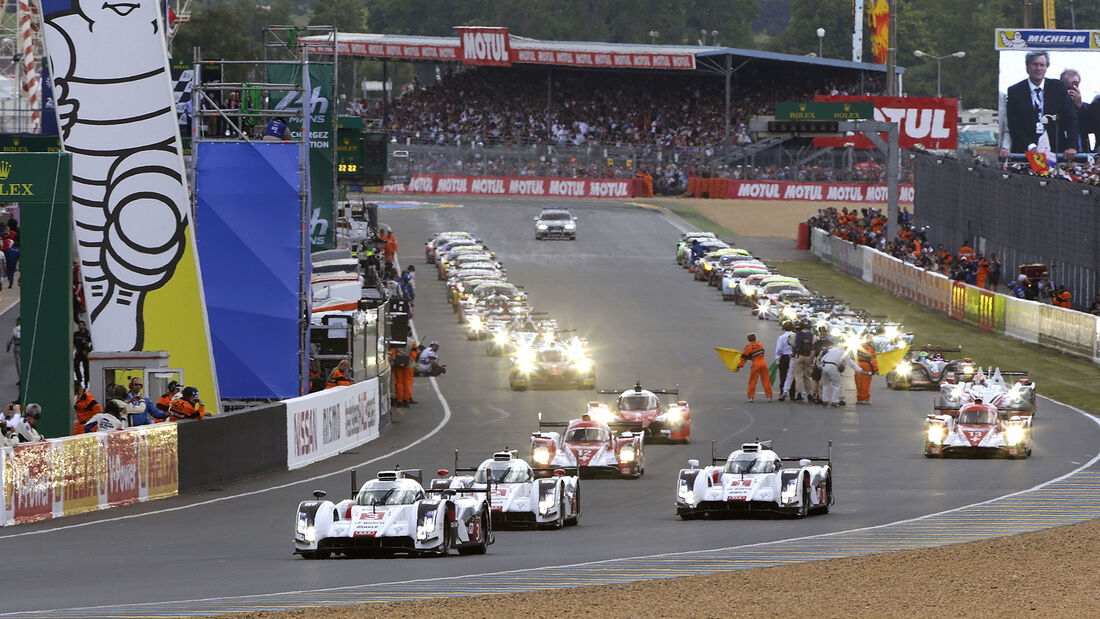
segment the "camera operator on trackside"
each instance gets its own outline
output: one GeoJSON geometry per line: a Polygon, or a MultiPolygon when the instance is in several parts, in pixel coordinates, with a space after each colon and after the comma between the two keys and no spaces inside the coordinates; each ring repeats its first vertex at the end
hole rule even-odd
{"type": "Polygon", "coordinates": [[[446,366],[439,363],[439,359],[438,355],[439,345],[438,341],[432,341],[426,350],[421,351],[417,361],[417,371],[418,375],[431,377],[440,375],[446,373],[446,366]]]}

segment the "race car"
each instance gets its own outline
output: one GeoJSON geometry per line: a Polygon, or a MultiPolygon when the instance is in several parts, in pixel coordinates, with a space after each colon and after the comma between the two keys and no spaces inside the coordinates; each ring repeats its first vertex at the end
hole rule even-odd
{"type": "Polygon", "coordinates": [[[926,457],[938,457],[954,455],[975,456],[1003,456],[1013,458],[1025,458],[1031,455],[1031,416],[1014,416],[1004,418],[995,406],[984,402],[979,398],[961,407],[956,415],[928,415],[925,421],[925,436],[924,453],[926,457]]]}
{"type": "Polygon", "coordinates": [[[469,232],[461,231],[447,231],[438,233],[430,238],[425,245],[426,260],[429,264],[433,264],[439,248],[453,242],[474,244],[479,242],[469,232]]]}
{"type": "Polygon", "coordinates": [[[716,239],[714,232],[687,232],[681,234],[681,238],[677,241],[676,250],[676,264],[687,267],[690,259],[692,241],[697,240],[701,242],[707,240],[716,239]]]}
{"type": "Polygon", "coordinates": [[[829,444],[829,456],[822,458],[781,458],[772,450],[771,441],[757,441],[742,445],[725,459],[715,457],[715,448],[712,442],[711,466],[700,468],[698,459],[689,460],[688,468],[679,470],[676,493],[676,510],[681,519],[687,520],[710,516],[769,512],[804,517],[813,512],[827,513],[834,501],[831,467],[831,440],[829,444]]]}
{"type": "Polygon", "coordinates": [[[556,341],[552,343],[538,342],[532,345],[518,348],[510,359],[509,378],[509,385],[512,390],[521,391],[531,388],[564,386],[579,389],[595,388],[596,376],[595,364],[589,355],[584,340],[573,337],[569,342],[556,341]]]}
{"type": "Polygon", "coordinates": [[[532,461],[543,467],[576,467],[582,477],[609,476],[635,479],[644,474],[644,440],[642,435],[630,432],[614,433],[607,425],[585,414],[581,418],[565,422],[545,422],[539,414],[539,431],[531,434],[532,461]],[[564,432],[543,431],[547,428],[564,428],[564,432]]]}
{"type": "Polygon", "coordinates": [[[978,367],[971,373],[948,374],[940,386],[940,393],[934,408],[939,413],[955,417],[964,405],[980,400],[996,408],[1001,417],[1006,418],[1013,416],[1034,417],[1036,410],[1035,383],[1027,378],[1028,372],[1013,372],[990,368],[985,370],[978,367]],[[1015,383],[1010,383],[1003,378],[1007,376],[1020,376],[1015,383]]]}
{"type": "Polygon", "coordinates": [[[724,247],[710,252],[706,254],[696,262],[694,270],[694,281],[710,282],[710,274],[718,268],[719,261],[725,256],[736,255],[751,258],[750,254],[746,250],[729,247],[724,247]]]}
{"type": "Polygon", "coordinates": [[[722,272],[720,288],[723,301],[732,301],[737,299],[738,291],[738,286],[741,280],[751,275],[767,275],[771,273],[768,268],[763,262],[757,261],[738,263],[734,266],[723,269],[722,272]]]}
{"type": "Polygon", "coordinates": [[[354,498],[334,503],[326,498],[325,491],[314,491],[315,500],[302,501],[297,508],[294,529],[294,553],[308,559],[324,559],[336,553],[349,557],[396,554],[445,556],[455,549],[461,554],[483,554],[494,541],[487,490],[441,491],[425,491],[420,482],[420,470],[393,470],[379,472],[377,477],[365,483],[354,498]]]}
{"type": "Polygon", "coordinates": [[[925,345],[919,350],[911,350],[906,356],[886,377],[887,388],[900,390],[938,389],[940,384],[949,373],[960,374],[973,374],[975,366],[970,358],[949,360],[944,356],[943,352],[962,352],[961,347],[946,347],[925,345]]]}
{"type": "Polygon", "coordinates": [[[751,265],[764,264],[745,250],[738,250],[720,257],[711,270],[705,272],[707,282],[709,286],[720,287],[724,271],[743,265],[751,265]]]}
{"type": "Polygon", "coordinates": [[[447,477],[450,473],[443,468],[437,472],[443,479],[432,480],[431,490],[457,489],[488,489],[494,528],[504,525],[529,526],[554,529],[578,524],[581,510],[579,475],[566,475],[566,469],[538,468],[540,474],[553,474],[549,477],[536,478],[536,470],[512,451],[499,451],[475,468],[460,468],[457,464],[458,455],[456,450],[455,476],[447,477]],[[459,472],[472,472],[474,475],[458,476],[459,472]]]}
{"type": "Polygon", "coordinates": [[[679,395],[678,388],[643,389],[639,380],[632,388],[624,390],[608,389],[597,390],[598,394],[614,394],[618,396],[613,409],[594,401],[589,404],[590,415],[616,427],[620,427],[645,435],[647,441],[654,442],[661,440],[684,443],[690,442],[690,408],[687,402],[682,400],[669,404],[666,410],[657,394],[679,395]]]}
{"type": "Polygon", "coordinates": [[[561,239],[576,240],[576,217],[572,216],[567,207],[544,207],[539,215],[534,217],[535,225],[535,240],[552,239],[561,239]]]}
{"type": "Polygon", "coordinates": [[[509,321],[490,326],[486,353],[490,356],[502,356],[511,355],[521,348],[529,348],[537,345],[540,341],[548,344],[555,341],[559,332],[556,320],[538,316],[545,316],[546,312],[531,312],[524,316],[518,316],[509,321]]]}
{"type": "Polygon", "coordinates": [[[721,249],[730,248],[729,244],[716,238],[701,238],[697,245],[689,245],[686,250],[685,259],[682,266],[689,269],[689,272],[694,272],[697,263],[702,257],[711,252],[721,249]]]}

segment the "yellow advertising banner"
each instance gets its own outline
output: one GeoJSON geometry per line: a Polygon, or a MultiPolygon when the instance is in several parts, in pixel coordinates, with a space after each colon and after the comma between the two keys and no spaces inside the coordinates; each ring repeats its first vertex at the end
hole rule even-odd
{"type": "Polygon", "coordinates": [[[177,424],[169,422],[157,425],[143,434],[147,476],[143,479],[147,480],[146,493],[147,499],[155,499],[178,495],[179,486],[178,475],[178,439],[177,424]]]}
{"type": "Polygon", "coordinates": [[[59,474],[59,483],[62,493],[64,515],[71,515],[100,509],[100,479],[106,468],[105,457],[106,453],[102,446],[99,434],[86,434],[62,442],[57,470],[59,474]]]}

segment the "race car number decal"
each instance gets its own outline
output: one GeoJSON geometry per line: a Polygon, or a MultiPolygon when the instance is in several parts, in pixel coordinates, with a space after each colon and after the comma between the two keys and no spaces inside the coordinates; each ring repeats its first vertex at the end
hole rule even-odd
{"type": "Polygon", "coordinates": [[[727,501],[746,501],[748,497],[744,496],[727,496],[727,501]]]}
{"type": "Polygon", "coordinates": [[[384,519],[385,513],[384,511],[380,512],[365,512],[361,513],[359,519],[362,520],[374,520],[379,521],[384,519]]]}

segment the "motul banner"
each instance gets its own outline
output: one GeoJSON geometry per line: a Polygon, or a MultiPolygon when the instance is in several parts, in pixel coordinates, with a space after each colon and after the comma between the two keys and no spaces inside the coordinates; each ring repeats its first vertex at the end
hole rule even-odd
{"type": "Polygon", "coordinates": [[[119,431],[88,434],[0,448],[0,482],[4,495],[0,525],[29,522],[176,495],[178,488],[177,423],[165,423],[119,431]]]}
{"type": "Polygon", "coordinates": [[[500,66],[511,66],[511,53],[508,28],[498,27],[469,27],[461,26],[456,28],[459,32],[459,38],[462,63],[469,65],[500,66]]]}
{"type": "MultiPolygon", "coordinates": [[[[772,181],[736,180],[730,179],[727,197],[731,199],[786,200],[798,200],[828,202],[852,202],[883,203],[887,201],[888,188],[886,184],[846,183],[828,183],[772,181]]],[[[914,186],[910,184],[899,184],[899,203],[912,204],[914,196],[914,186]]]]}
{"type": "Polygon", "coordinates": [[[526,196],[565,197],[576,198],[628,198],[634,195],[631,179],[589,179],[482,177],[435,175],[414,175],[409,183],[383,185],[383,193],[412,193],[435,194],[526,196]]]}
{"type": "MultiPolygon", "coordinates": [[[[948,98],[833,96],[823,95],[815,97],[815,101],[832,102],[851,102],[870,101],[875,104],[874,119],[881,122],[897,122],[899,126],[899,148],[913,148],[919,145],[931,150],[955,150],[957,145],[958,99],[948,98]]],[[[856,148],[873,148],[872,144],[864,135],[815,139],[814,144],[818,147],[841,147],[851,144],[856,148]]]]}

